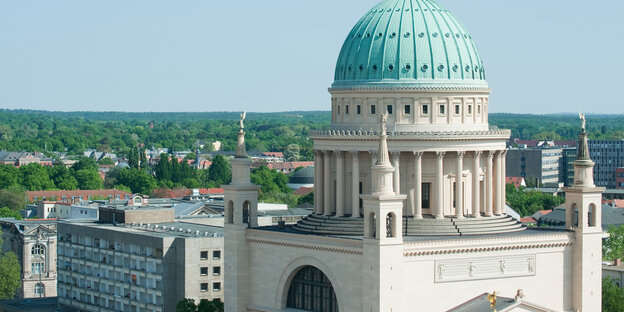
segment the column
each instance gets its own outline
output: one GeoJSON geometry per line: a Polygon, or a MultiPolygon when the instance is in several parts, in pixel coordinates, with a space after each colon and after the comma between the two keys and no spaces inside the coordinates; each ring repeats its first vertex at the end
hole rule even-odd
{"type": "Polygon", "coordinates": [[[422,219],[422,160],[423,152],[414,152],[415,158],[415,175],[414,198],[414,202],[413,206],[414,208],[413,215],[415,219],[422,219]]]}
{"type": "Polygon", "coordinates": [[[324,181],[323,185],[324,187],[324,196],[323,201],[324,215],[329,216],[331,215],[331,179],[330,181],[331,175],[330,171],[331,167],[331,158],[330,151],[324,151],[324,166],[323,164],[324,174],[323,172],[324,181]]]}
{"type": "Polygon", "coordinates": [[[493,188],[493,198],[494,203],[493,208],[493,215],[500,216],[502,212],[501,205],[501,185],[505,183],[500,180],[501,174],[501,153],[497,151],[494,161],[494,166],[493,175],[494,173],[493,181],[494,185],[493,188]]]}
{"type": "Polygon", "coordinates": [[[455,203],[456,205],[455,218],[463,218],[463,164],[464,152],[457,152],[456,176],[455,183],[456,187],[455,188],[455,203]]]}
{"type": "Polygon", "coordinates": [[[444,218],[443,205],[443,186],[444,188],[443,179],[443,163],[445,152],[437,152],[436,154],[437,158],[436,165],[435,188],[436,200],[434,204],[434,215],[436,219],[444,218]]]}
{"type": "Polygon", "coordinates": [[[472,182],[472,212],[471,216],[476,218],[480,217],[480,174],[480,159],[481,151],[473,151],[472,182]]]}
{"type": "Polygon", "coordinates": [[[486,194],[485,192],[486,200],[486,206],[484,215],[488,217],[492,216],[493,206],[493,171],[492,173],[493,165],[493,160],[494,152],[489,150],[487,154],[486,165],[486,194]]]}
{"type": "MultiPolygon", "coordinates": [[[[376,151],[371,150],[369,153],[371,160],[371,167],[375,165],[377,161],[376,151]]],[[[369,177],[370,182],[371,180],[369,193],[372,194],[373,192],[374,182],[373,184],[372,177],[372,171],[369,177]]]]}
{"type": "Polygon", "coordinates": [[[500,194],[501,204],[501,214],[506,214],[506,157],[507,151],[505,150],[501,152],[501,166],[500,170],[501,176],[501,190],[500,194]]]}
{"type": "Polygon", "coordinates": [[[351,218],[360,218],[359,195],[359,182],[360,184],[359,175],[359,151],[351,151],[352,165],[352,199],[351,218]]]}
{"type": "Polygon", "coordinates": [[[400,160],[400,152],[392,152],[391,155],[392,153],[393,161],[392,159],[394,169],[393,180],[393,186],[395,194],[398,195],[400,194],[400,172],[399,168],[400,160]]]}
{"type": "Polygon", "coordinates": [[[323,215],[323,204],[324,200],[323,193],[324,189],[323,188],[323,164],[324,160],[322,151],[316,149],[315,154],[315,163],[314,192],[314,196],[315,214],[319,215],[323,215]]]}
{"type": "Polygon", "coordinates": [[[336,169],[336,216],[340,217],[344,217],[345,213],[345,197],[344,195],[345,191],[344,187],[345,183],[344,156],[343,151],[335,151],[336,169]]]}

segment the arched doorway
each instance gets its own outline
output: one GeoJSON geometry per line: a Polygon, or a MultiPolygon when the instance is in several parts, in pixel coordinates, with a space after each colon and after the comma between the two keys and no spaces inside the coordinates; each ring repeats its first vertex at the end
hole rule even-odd
{"type": "Polygon", "coordinates": [[[287,307],[306,311],[319,312],[338,312],[338,304],[335,292],[330,281],[324,273],[316,267],[310,266],[305,266],[298,271],[292,280],[288,290],[287,307]]]}

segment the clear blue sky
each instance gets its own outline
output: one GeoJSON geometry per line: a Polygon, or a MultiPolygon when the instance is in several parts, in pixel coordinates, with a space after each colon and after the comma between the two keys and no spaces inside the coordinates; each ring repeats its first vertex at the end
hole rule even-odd
{"type": "MultiPolygon", "coordinates": [[[[325,0],[161,1],[157,0],[49,1],[0,0],[0,108],[72,111],[228,111],[241,110],[256,111],[329,110],[330,104],[327,88],[332,82],[335,63],[342,43],[350,29],[378,0],[325,0]]],[[[591,3],[579,0],[557,1],[532,0],[520,1],[496,0],[438,0],[440,4],[455,14],[473,35],[486,66],[488,82],[493,89],[491,112],[533,113],[576,112],[580,109],[597,113],[624,113],[624,101],[619,91],[624,88],[624,35],[623,2],[614,0],[591,3]]]]}

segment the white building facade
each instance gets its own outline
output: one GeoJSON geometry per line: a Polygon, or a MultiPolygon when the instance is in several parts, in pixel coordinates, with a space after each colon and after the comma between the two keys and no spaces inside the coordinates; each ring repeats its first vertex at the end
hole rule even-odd
{"type": "MultiPolygon", "coordinates": [[[[259,227],[257,221],[257,188],[249,182],[249,165],[244,148],[244,132],[241,124],[232,182],[225,190],[226,215],[225,228],[226,265],[225,310],[233,311],[446,311],[462,305],[485,292],[494,292],[503,297],[516,297],[519,302],[505,311],[600,311],[600,192],[593,184],[590,159],[579,152],[575,185],[569,189],[569,215],[578,210],[578,223],[571,217],[565,229],[545,231],[525,228],[505,214],[505,142],[511,133],[488,125],[489,91],[482,62],[471,36],[447,10],[428,0],[386,0],[369,10],[348,35],[338,59],[334,83],[329,90],[332,96],[332,122],[330,130],[311,133],[315,150],[315,212],[295,225],[283,227],[259,227]]],[[[580,143],[587,142],[583,128],[580,143]]]]}

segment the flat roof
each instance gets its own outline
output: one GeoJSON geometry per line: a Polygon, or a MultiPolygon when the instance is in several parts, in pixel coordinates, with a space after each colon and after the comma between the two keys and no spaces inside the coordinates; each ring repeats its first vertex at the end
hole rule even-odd
{"type": "Polygon", "coordinates": [[[71,224],[93,228],[120,232],[125,233],[130,233],[155,237],[180,237],[184,238],[203,237],[223,237],[223,228],[219,227],[185,222],[173,222],[149,224],[120,224],[114,225],[111,223],[103,223],[95,221],[79,222],[68,222],[62,221],[61,223],[71,224]]]}

